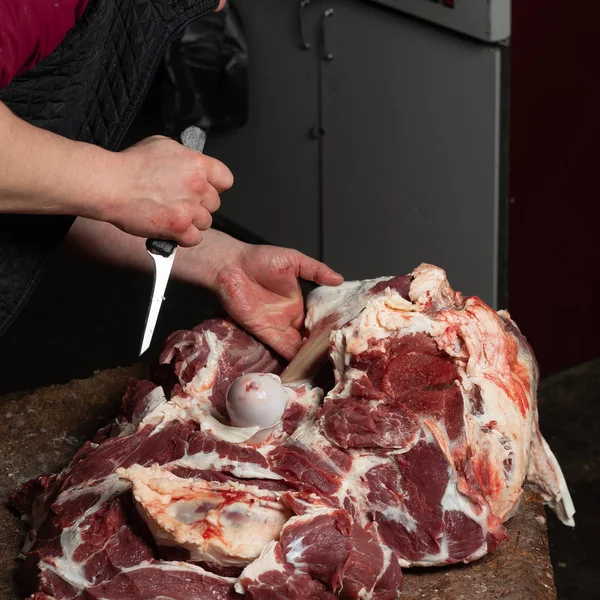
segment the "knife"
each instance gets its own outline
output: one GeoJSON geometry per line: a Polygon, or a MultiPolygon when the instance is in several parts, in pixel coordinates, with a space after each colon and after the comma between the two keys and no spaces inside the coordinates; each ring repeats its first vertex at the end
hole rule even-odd
{"type": "MultiPolygon", "coordinates": [[[[176,241],[153,239],[146,240],[146,248],[154,263],[154,276],[153,289],[145,324],[140,351],[140,356],[147,350],[150,345],[172,268],[177,248],[176,241]]],[[[206,133],[198,127],[190,126],[183,131],[180,137],[183,145],[198,152],[203,153],[206,137],[206,133]]]]}

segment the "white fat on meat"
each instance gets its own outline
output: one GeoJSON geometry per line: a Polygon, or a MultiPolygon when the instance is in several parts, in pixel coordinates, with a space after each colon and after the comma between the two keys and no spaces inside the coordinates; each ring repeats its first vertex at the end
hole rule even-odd
{"type": "MultiPolygon", "coordinates": [[[[439,349],[452,356],[462,376],[460,384],[465,402],[466,443],[476,475],[484,472],[488,484],[485,497],[495,515],[504,520],[510,516],[522,493],[522,486],[526,476],[541,490],[545,501],[558,508],[559,517],[567,524],[572,525],[573,508],[564,479],[550,450],[542,439],[534,419],[537,403],[537,366],[529,349],[506,325],[507,321],[516,329],[505,310],[499,314],[475,297],[464,299],[461,294],[452,290],[442,269],[424,263],[413,272],[408,301],[395,290],[390,288],[366,300],[366,306],[358,317],[332,335],[332,361],[335,367],[336,385],[326,398],[342,398],[350,396],[353,382],[363,376],[362,372],[348,367],[354,357],[392,336],[400,337],[421,332],[434,339],[439,349]],[[470,410],[469,394],[476,385],[481,397],[480,411],[470,410]]],[[[466,447],[448,442],[445,446],[458,456],[466,447]]],[[[326,311],[334,312],[336,297],[327,294],[326,311]]],[[[361,296],[362,288],[350,284],[347,288],[361,296]]],[[[315,297],[312,304],[314,316],[320,314],[316,304],[320,298],[315,297]]],[[[439,429],[444,432],[443,424],[437,423],[439,429]]]]}
{"type": "MultiPolygon", "coordinates": [[[[212,391],[216,379],[219,360],[226,347],[226,343],[221,343],[215,334],[209,330],[204,333],[204,338],[209,348],[209,352],[205,366],[198,371],[188,384],[184,385],[184,392],[198,399],[206,399],[207,406],[210,410],[214,410],[208,399],[212,391]]],[[[188,363],[196,357],[192,356],[188,358],[188,363]]]]}
{"type": "Polygon", "coordinates": [[[246,427],[230,426],[222,423],[211,415],[207,415],[201,424],[201,430],[209,433],[214,437],[221,440],[233,443],[243,443],[255,439],[255,437],[261,430],[260,426],[246,427]]]}
{"type": "Polygon", "coordinates": [[[219,472],[225,472],[242,479],[257,479],[282,480],[283,477],[269,469],[259,464],[252,462],[238,460],[222,455],[216,450],[203,451],[192,454],[186,454],[180,458],[172,461],[166,464],[169,468],[180,467],[196,470],[213,470],[219,472]]]}
{"type": "Polygon", "coordinates": [[[539,429],[537,412],[534,421],[534,436],[531,451],[527,480],[535,492],[539,494],[543,501],[550,505],[563,523],[573,526],[574,522],[573,516],[576,511],[568,489],[561,469],[556,458],[552,452],[548,444],[541,434],[539,429]]]}
{"type": "Polygon", "coordinates": [[[357,355],[367,350],[372,342],[386,339],[393,333],[404,335],[419,333],[430,333],[433,323],[431,319],[418,311],[416,306],[402,297],[398,292],[387,288],[383,294],[369,301],[364,311],[350,324],[341,329],[345,339],[346,365],[350,355],[357,355]]]}
{"type": "Polygon", "coordinates": [[[181,572],[201,575],[209,580],[213,579],[220,582],[226,582],[234,585],[236,578],[218,575],[199,566],[181,561],[166,561],[154,560],[152,561],[144,561],[133,567],[125,567],[120,572],[124,574],[131,574],[137,571],[143,571],[147,569],[158,569],[165,572],[181,572]]]}
{"type": "Polygon", "coordinates": [[[170,401],[159,404],[156,408],[146,414],[139,424],[138,428],[142,428],[147,425],[154,426],[156,432],[160,430],[174,420],[178,420],[184,422],[189,421],[193,421],[197,423],[202,423],[210,413],[210,402],[203,398],[198,398],[191,396],[175,396],[170,401]]]}
{"type": "Polygon", "coordinates": [[[235,584],[235,591],[239,594],[244,594],[245,590],[242,581],[246,580],[255,581],[259,580],[261,576],[265,573],[279,572],[283,573],[285,569],[284,565],[277,560],[276,551],[278,545],[276,541],[270,541],[263,548],[258,558],[249,564],[243,571],[235,584]]]}
{"type": "Polygon", "coordinates": [[[336,287],[322,286],[317,288],[310,293],[307,299],[307,311],[305,325],[311,332],[323,322],[330,322],[337,323],[337,327],[343,325],[360,313],[366,304],[366,300],[372,288],[379,283],[391,279],[391,277],[382,277],[368,280],[345,282],[336,287]]]}
{"type": "MultiPolygon", "coordinates": [[[[511,515],[521,496],[524,481],[532,471],[530,465],[542,464],[538,461],[532,461],[532,452],[541,447],[547,463],[553,459],[558,466],[547,444],[538,444],[537,439],[543,440],[535,419],[537,408],[537,365],[528,347],[505,329],[505,321],[516,327],[505,310],[498,314],[477,298],[467,298],[461,311],[452,310],[440,312],[438,321],[446,326],[436,337],[440,348],[446,351],[454,335],[462,340],[468,356],[467,360],[456,359],[464,371],[463,384],[478,385],[482,401],[483,412],[472,412],[466,415],[468,445],[474,450],[472,462],[476,466],[485,463],[484,469],[495,478],[486,497],[495,515],[504,520],[511,515]],[[503,467],[511,464],[510,470],[503,467]]],[[[558,513],[565,524],[574,525],[572,503],[561,471],[555,469],[551,479],[556,482],[554,499],[544,498],[547,503],[558,506],[563,499],[571,508],[558,513]]]]}
{"type": "Polygon", "coordinates": [[[190,560],[204,562],[219,566],[243,566],[257,558],[265,545],[276,538],[290,515],[289,511],[279,500],[280,493],[232,482],[220,483],[193,478],[187,479],[180,478],[156,465],[146,468],[136,465],[128,469],[118,469],[117,474],[132,484],[135,503],[138,511],[148,525],[158,545],[185,548],[190,554],[190,560]]]}
{"type": "Polygon", "coordinates": [[[450,307],[462,305],[462,294],[453,290],[450,286],[444,270],[429,264],[423,263],[416,268],[413,272],[409,293],[410,300],[422,311],[436,311],[450,307]]]}
{"type": "Polygon", "coordinates": [[[53,557],[42,562],[43,568],[55,573],[74,587],[78,589],[84,589],[92,583],[86,574],[82,563],[75,558],[77,552],[83,544],[82,531],[86,526],[86,521],[104,506],[106,502],[120,495],[128,488],[128,484],[120,479],[117,475],[112,474],[93,485],[84,485],[74,487],[58,496],[55,502],[56,506],[76,500],[78,496],[95,494],[96,498],[94,503],[72,523],[61,531],[60,542],[63,552],[61,556],[53,557]]]}

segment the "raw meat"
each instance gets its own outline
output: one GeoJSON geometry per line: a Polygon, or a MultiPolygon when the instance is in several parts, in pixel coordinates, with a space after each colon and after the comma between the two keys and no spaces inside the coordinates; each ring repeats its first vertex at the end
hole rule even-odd
{"type": "Polygon", "coordinates": [[[465,298],[451,289],[442,269],[422,264],[411,276],[347,283],[337,289],[318,288],[309,298],[306,326],[315,329],[336,320],[329,351],[336,385],[326,394],[306,380],[281,387],[277,375],[283,367],[273,354],[229,321],[211,320],[188,332],[177,332],[169,337],[153,382],[138,382],[125,393],[122,416],[84,445],[64,472],[27,483],[13,499],[31,527],[24,548],[30,585],[38,600],[130,599],[293,600],[392,600],[401,596],[402,566],[447,564],[474,560],[493,550],[507,536],[502,523],[516,511],[526,479],[566,524],[573,524],[573,507],[559,466],[539,431],[536,399],[537,367],[531,350],[507,312],[496,313],[476,298],[465,298]],[[236,414],[235,427],[227,413],[227,389],[243,373],[273,372],[268,379],[250,375],[236,392],[258,394],[252,380],[285,392],[275,410],[257,425],[251,413],[236,414]]]}
{"type": "Polygon", "coordinates": [[[280,373],[284,366],[273,353],[251,336],[230,321],[221,319],[211,319],[204,322],[190,331],[184,330],[174,332],[167,339],[159,360],[161,367],[154,373],[154,378],[165,390],[169,396],[187,394],[205,396],[213,405],[213,412],[227,417],[225,404],[228,388],[236,378],[245,373],[280,373]],[[211,389],[210,395],[204,394],[205,389],[211,389]]]}
{"type": "Polygon", "coordinates": [[[252,599],[339,598],[349,599],[370,598],[378,600],[392,600],[398,596],[402,577],[399,562],[389,549],[380,543],[373,527],[361,528],[346,510],[320,508],[290,519],[282,530],[279,542],[272,542],[266,546],[258,560],[250,564],[241,574],[236,589],[252,599]]]}

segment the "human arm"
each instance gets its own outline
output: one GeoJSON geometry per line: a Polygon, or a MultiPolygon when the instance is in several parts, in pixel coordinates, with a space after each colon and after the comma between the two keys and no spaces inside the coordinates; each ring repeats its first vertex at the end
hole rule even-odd
{"type": "MultiPolygon", "coordinates": [[[[325,265],[295,250],[271,246],[246,244],[218,231],[211,229],[205,232],[202,244],[193,248],[178,249],[172,271],[173,277],[182,281],[207,288],[215,293],[228,313],[241,325],[286,358],[291,359],[303,343],[299,330],[304,320],[304,306],[298,278],[309,280],[321,285],[339,285],[343,278],[325,265]]],[[[79,218],[74,225],[67,240],[68,246],[99,260],[123,267],[149,271],[154,267],[146,252],[143,240],[125,234],[110,225],[79,218]]]]}
{"type": "Polygon", "coordinates": [[[109,223],[135,236],[174,239],[182,246],[193,246],[201,241],[203,231],[210,227],[212,219],[210,214],[219,208],[219,193],[231,187],[233,177],[229,169],[218,160],[199,154],[170,139],[158,136],[148,138],[122,152],[110,152],[90,144],[70,140],[31,125],[16,116],[0,102],[0,213],[75,215],[109,223]]]}

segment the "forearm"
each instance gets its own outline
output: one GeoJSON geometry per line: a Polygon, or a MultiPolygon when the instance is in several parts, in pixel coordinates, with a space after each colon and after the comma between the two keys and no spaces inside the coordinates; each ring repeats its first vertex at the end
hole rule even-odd
{"type": "Polygon", "coordinates": [[[94,174],[98,167],[106,168],[111,159],[110,153],[89,144],[75,142],[33,126],[18,118],[4,105],[0,102],[0,212],[32,214],[65,214],[95,216],[94,204],[97,200],[101,183],[94,174]]]}
{"type": "MultiPolygon", "coordinates": [[[[67,250],[83,254],[92,259],[123,268],[150,272],[153,268],[153,260],[148,256],[145,246],[145,239],[124,233],[110,224],[83,218],[78,218],[72,228],[64,244],[67,250]]],[[[217,272],[224,262],[228,262],[245,244],[219,231],[209,229],[203,233],[203,239],[200,245],[193,248],[178,248],[172,274],[175,279],[214,290],[217,272]]]]}

